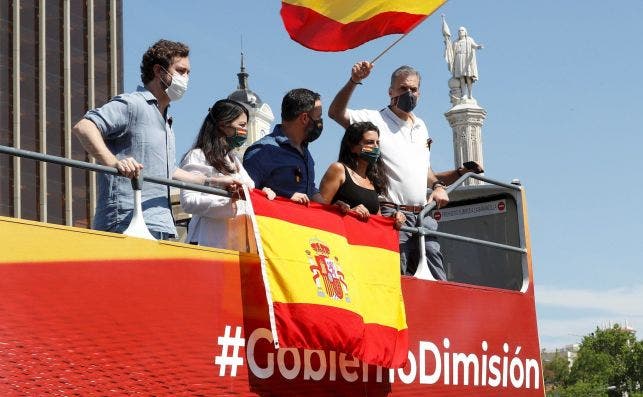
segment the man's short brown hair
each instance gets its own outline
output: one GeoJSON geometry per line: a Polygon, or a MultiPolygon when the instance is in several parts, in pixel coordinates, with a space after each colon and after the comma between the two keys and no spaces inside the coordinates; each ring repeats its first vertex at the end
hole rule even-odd
{"type": "Polygon", "coordinates": [[[175,57],[189,57],[189,47],[183,43],[161,39],[151,46],[148,49],[143,56],[140,68],[141,72],[141,79],[143,84],[147,84],[154,79],[154,73],[153,68],[155,64],[158,64],[167,70],[175,57]]]}

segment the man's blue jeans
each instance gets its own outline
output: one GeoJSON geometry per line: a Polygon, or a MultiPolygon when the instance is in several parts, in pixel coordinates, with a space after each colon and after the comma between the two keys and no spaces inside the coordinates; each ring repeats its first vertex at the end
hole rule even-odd
{"type": "MultiPolygon", "coordinates": [[[[401,274],[406,275],[414,275],[417,270],[420,257],[419,244],[418,240],[419,236],[411,233],[400,231],[399,235],[400,241],[400,262],[401,274]]],[[[440,246],[435,236],[425,236],[425,248],[427,265],[433,276],[436,280],[447,280],[446,273],[443,264],[443,257],[440,251],[440,246]]],[[[406,217],[405,226],[416,227],[418,215],[412,212],[400,210],[406,217]]],[[[430,230],[437,230],[437,221],[427,215],[422,222],[422,226],[430,230]]],[[[385,207],[381,207],[381,213],[385,216],[391,216],[397,211],[393,208],[385,207]]]]}

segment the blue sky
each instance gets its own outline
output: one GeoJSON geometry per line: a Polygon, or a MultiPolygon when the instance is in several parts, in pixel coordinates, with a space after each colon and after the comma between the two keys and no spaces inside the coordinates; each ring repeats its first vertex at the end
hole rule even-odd
{"type": "MultiPolygon", "coordinates": [[[[643,142],[643,128],[636,118],[642,112],[643,98],[638,72],[643,62],[639,24],[643,8],[641,0],[601,1],[517,0],[451,0],[376,63],[373,73],[355,93],[350,106],[357,108],[381,108],[388,103],[387,90],[391,71],[403,63],[415,66],[423,74],[421,99],[415,112],[427,122],[434,141],[431,159],[435,171],[453,168],[452,132],[443,114],[449,109],[447,82],[450,76],[443,58],[440,13],[444,13],[453,33],[462,25],[484,49],[478,53],[479,80],[473,94],[488,113],[483,129],[485,175],[505,182],[518,177],[527,189],[541,346],[551,348],[575,342],[601,324],[627,322],[643,333],[642,216],[640,201],[643,194],[638,168],[643,142]]],[[[358,60],[370,60],[398,36],[380,38],[351,51],[335,53],[312,52],[289,39],[279,16],[279,0],[239,0],[232,2],[196,0],[182,2],[159,0],[153,2],[124,1],[124,55],[125,91],[134,91],[139,81],[139,62],[146,47],[161,38],[183,41],[191,47],[192,70],[188,92],[183,99],[172,106],[178,154],[188,151],[209,106],[236,89],[241,37],[251,86],[278,116],[282,95],[291,88],[308,87],[320,93],[326,107],[349,76],[350,67],[358,60]]],[[[341,128],[326,117],[323,136],[311,146],[319,178],[337,155],[341,128]]]]}

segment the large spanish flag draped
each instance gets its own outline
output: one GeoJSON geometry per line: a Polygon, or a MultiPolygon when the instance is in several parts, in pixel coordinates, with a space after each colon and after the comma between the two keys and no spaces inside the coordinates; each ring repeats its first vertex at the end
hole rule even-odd
{"type": "Polygon", "coordinates": [[[261,192],[252,192],[251,196],[260,245],[259,250],[269,306],[273,336],[276,347],[293,347],[328,351],[332,350],[349,354],[367,363],[390,368],[402,367],[406,362],[408,350],[408,336],[399,269],[399,245],[397,232],[392,228],[392,219],[374,216],[365,223],[349,215],[342,215],[331,208],[314,203],[308,207],[279,198],[269,202],[261,192]]]}
{"type": "Polygon", "coordinates": [[[342,51],[356,47],[368,41],[385,35],[399,33],[407,33],[447,1],[445,0],[282,0],[281,15],[286,29],[292,39],[309,48],[320,51],[342,51]]]}

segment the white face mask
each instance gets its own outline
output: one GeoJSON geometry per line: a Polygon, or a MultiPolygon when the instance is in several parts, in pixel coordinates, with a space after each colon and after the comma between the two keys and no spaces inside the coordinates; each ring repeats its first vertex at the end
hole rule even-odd
{"type": "Polygon", "coordinates": [[[181,75],[175,72],[172,76],[172,81],[170,85],[165,89],[165,91],[171,101],[176,101],[182,98],[187,89],[189,79],[188,75],[181,75]]]}

